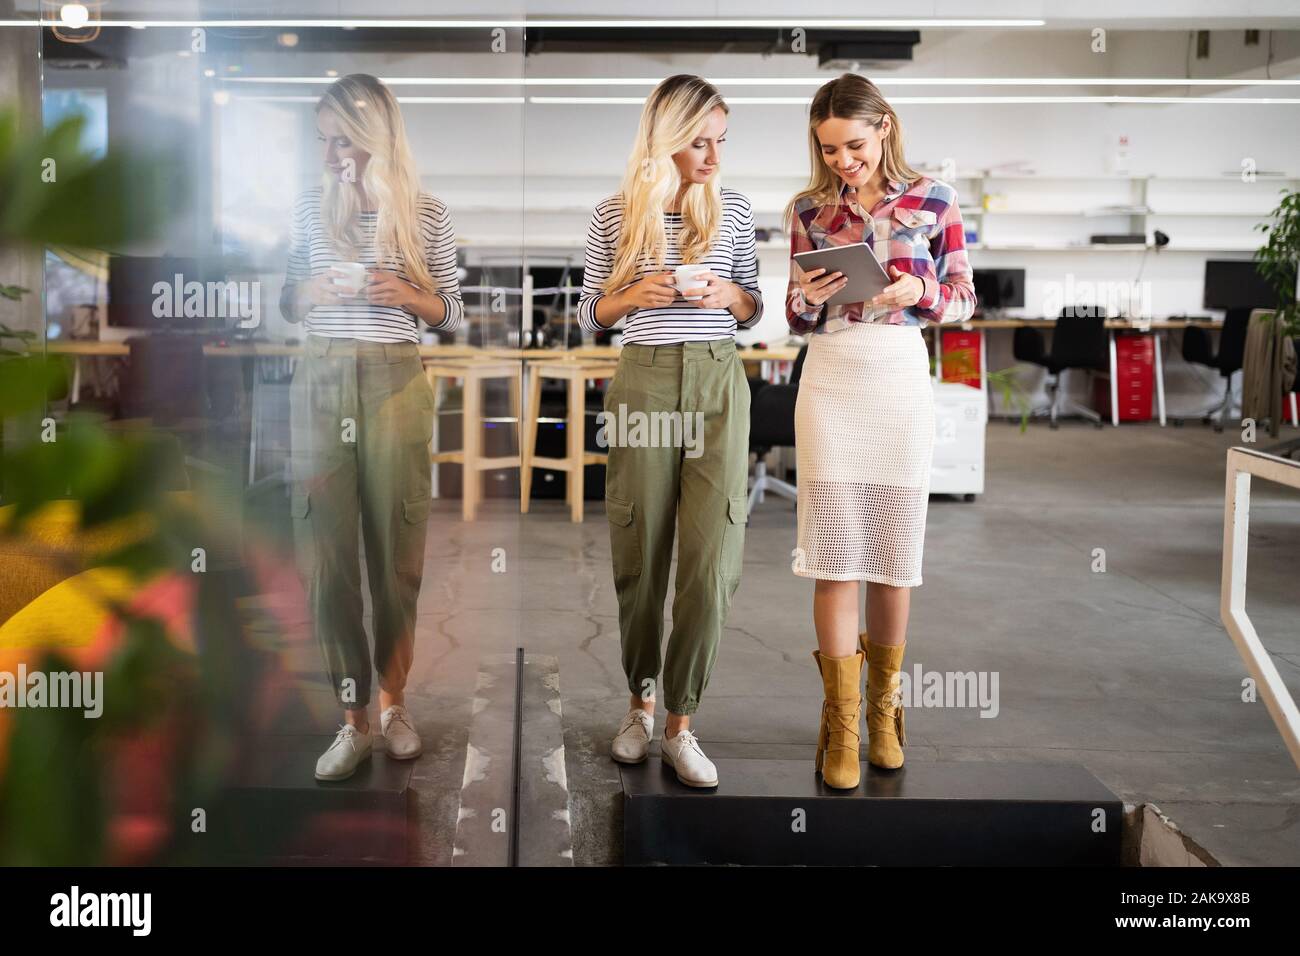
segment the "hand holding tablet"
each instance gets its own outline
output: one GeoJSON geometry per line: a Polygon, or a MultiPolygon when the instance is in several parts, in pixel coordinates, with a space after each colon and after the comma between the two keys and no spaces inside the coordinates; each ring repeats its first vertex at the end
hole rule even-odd
{"type": "Polygon", "coordinates": [[[795,254],[794,260],[803,273],[800,283],[806,300],[812,305],[868,302],[885,291],[890,285],[890,279],[869,246],[863,242],[848,245],[828,247],[795,254]]]}
{"type": "Polygon", "coordinates": [[[924,284],[920,277],[902,271],[895,266],[889,266],[889,274],[895,280],[869,301],[872,308],[885,308],[892,312],[911,307],[916,304],[924,293],[924,284]]]}
{"type": "Polygon", "coordinates": [[[798,281],[805,302],[810,306],[819,307],[847,283],[848,279],[839,272],[828,272],[823,267],[805,271],[801,270],[798,281]]]}

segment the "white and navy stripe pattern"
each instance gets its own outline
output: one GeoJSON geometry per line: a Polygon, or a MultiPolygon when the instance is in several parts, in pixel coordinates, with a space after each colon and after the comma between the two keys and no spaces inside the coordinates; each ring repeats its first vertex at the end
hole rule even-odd
{"type": "MultiPolygon", "coordinates": [[[[723,212],[718,236],[701,261],[714,274],[737,284],[756,302],[753,317],[739,325],[752,328],[762,318],[763,304],[758,285],[758,266],[753,213],[749,200],[738,191],[721,189],[723,212]]],[[[729,309],[701,309],[679,297],[668,307],[635,310],[623,319],[623,344],[659,345],[733,338],[739,324],[729,309]]],[[[622,220],[622,198],[616,194],[597,204],[589,225],[585,257],[583,289],[576,309],[580,326],[590,333],[603,328],[596,320],[596,304],[604,295],[601,288],[613,269],[622,220]]],[[[682,222],[681,214],[665,213],[666,249],[662,269],[644,256],[633,282],[653,272],[671,271],[683,263],[676,243],[682,222]]]]}
{"type": "MultiPolygon", "coordinates": [[[[313,335],[378,342],[420,342],[419,319],[407,309],[370,304],[362,299],[356,304],[312,308],[305,319],[306,332],[313,335]]],[[[445,302],[445,320],[431,328],[441,331],[455,331],[463,322],[464,308],[457,277],[455,235],[446,206],[433,196],[421,192],[417,200],[419,229],[424,246],[427,266],[437,286],[436,294],[445,302]]],[[[331,243],[321,223],[321,188],[305,191],[295,203],[291,232],[286,283],[300,282],[328,272],[331,266],[345,260],[331,243]]],[[[355,259],[368,267],[390,268],[405,280],[410,281],[401,261],[385,266],[377,262],[375,237],[377,214],[362,211],[359,222],[363,241],[355,259]]]]}

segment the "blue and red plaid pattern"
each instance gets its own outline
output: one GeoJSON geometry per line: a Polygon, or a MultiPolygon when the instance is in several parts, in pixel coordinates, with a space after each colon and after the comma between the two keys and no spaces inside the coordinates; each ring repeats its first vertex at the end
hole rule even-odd
{"type": "Polygon", "coordinates": [[[829,332],[846,327],[851,321],[911,325],[966,322],[973,315],[976,300],[956,190],[945,183],[924,176],[907,186],[892,180],[882,200],[868,213],[858,204],[856,187],[844,186],[836,204],[818,205],[808,196],[796,203],[791,230],[791,262],[786,307],[788,325],[794,333],[829,332]],[[890,266],[923,279],[924,293],[915,305],[898,311],[864,309],[865,302],[809,308],[797,281],[798,268],[792,257],[795,253],[866,241],[887,271],[890,266]]]}

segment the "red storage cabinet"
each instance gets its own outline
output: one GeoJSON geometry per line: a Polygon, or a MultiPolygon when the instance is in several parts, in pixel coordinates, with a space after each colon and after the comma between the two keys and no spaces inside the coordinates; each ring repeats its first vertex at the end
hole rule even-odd
{"type": "MultiPolygon", "coordinates": [[[[1118,400],[1118,417],[1120,421],[1149,421],[1152,417],[1154,393],[1154,339],[1148,334],[1120,332],[1115,334],[1116,354],[1115,371],[1118,400]]],[[[1103,375],[1095,379],[1095,405],[1104,419],[1110,416],[1110,383],[1103,375]]]]}
{"type": "Polygon", "coordinates": [[[981,356],[981,335],[979,331],[947,330],[941,332],[942,381],[960,383],[976,388],[981,388],[980,370],[982,365],[981,356]]]}

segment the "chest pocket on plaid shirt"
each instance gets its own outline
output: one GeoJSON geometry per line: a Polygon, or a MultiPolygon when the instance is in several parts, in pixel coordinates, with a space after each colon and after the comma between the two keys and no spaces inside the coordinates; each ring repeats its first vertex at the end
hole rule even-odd
{"type": "Polygon", "coordinates": [[[895,207],[892,213],[894,238],[914,241],[918,239],[928,243],[930,233],[937,221],[936,212],[929,210],[920,210],[895,207]]]}

